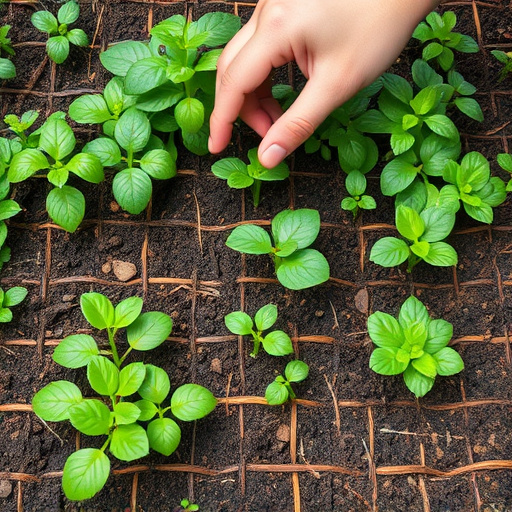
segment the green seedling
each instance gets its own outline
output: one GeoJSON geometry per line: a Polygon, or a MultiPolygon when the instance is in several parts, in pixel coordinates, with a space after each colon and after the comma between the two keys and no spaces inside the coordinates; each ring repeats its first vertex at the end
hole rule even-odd
{"type": "Polygon", "coordinates": [[[260,200],[261,181],[279,181],[288,178],[289,174],[289,169],[285,161],[271,169],[267,169],[259,162],[257,154],[257,148],[249,150],[248,154],[249,164],[244,163],[243,161],[237,158],[225,158],[214,163],[211,170],[213,174],[219,178],[226,180],[229,187],[239,189],[250,188],[252,193],[254,206],[258,207],[260,200]]]}
{"type": "Polygon", "coordinates": [[[460,164],[453,161],[448,162],[443,172],[443,179],[451,185],[447,186],[460,198],[467,214],[478,221],[490,224],[493,220],[493,208],[503,203],[506,198],[506,184],[498,177],[491,177],[489,163],[483,155],[477,152],[470,152],[464,156],[460,164]]]}
{"type": "Polygon", "coordinates": [[[102,489],[110,473],[110,461],[106,453],[107,448],[113,456],[122,461],[132,461],[148,454],[150,448],[167,456],[174,452],[180,443],[181,430],[178,424],[165,414],[170,413],[181,421],[194,421],[207,415],[215,408],[216,400],[210,391],[198,384],[184,384],[174,391],[169,402],[170,382],[168,375],[162,368],[141,362],[124,363],[132,351],[148,351],[161,345],[172,331],[172,318],[161,312],[141,313],[143,305],[142,298],[131,297],[122,301],[114,307],[108,298],[98,293],[82,294],[80,302],[82,313],[93,328],[106,332],[110,350],[101,349],[91,335],[77,334],[64,338],[54,350],[53,360],[66,368],[87,368],[87,381],[100,398],[85,398],[74,383],[64,380],[52,382],[36,393],[32,402],[33,410],[42,420],[54,422],[69,420],[78,431],[88,436],[107,436],[100,448],[82,448],[70,455],[64,465],[62,484],[64,492],[69,499],[79,501],[91,498],[102,489]],[[120,329],[125,329],[128,347],[121,356],[118,338],[120,329]]]}
{"type": "Polygon", "coordinates": [[[424,46],[422,54],[422,58],[426,61],[435,60],[444,71],[450,70],[454,64],[454,50],[464,53],[475,53],[479,51],[478,45],[472,37],[452,31],[455,26],[457,21],[455,13],[451,11],[447,11],[442,16],[435,12],[431,12],[426,18],[426,22],[421,22],[415,30],[412,37],[420,41],[424,46]]]}
{"type": "Polygon", "coordinates": [[[442,92],[442,97],[441,102],[446,104],[447,109],[455,108],[474,120],[482,122],[484,118],[482,110],[477,101],[472,97],[476,91],[476,87],[466,81],[462,75],[453,69],[448,72],[447,77],[447,83],[444,83],[443,77],[432,69],[427,62],[421,59],[417,59],[413,64],[411,69],[413,79],[416,85],[422,89],[431,86],[438,86],[442,92]]]}
{"type": "Polygon", "coordinates": [[[122,42],[111,47],[100,55],[100,60],[105,68],[117,76],[124,77],[124,92],[128,95],[136,96],[137,108],[150,113],[162,113],[157,122],[167,132],[181,131],[185,147],[196,154],[203,155],[208,153],[209,117],[213,108],[216,63],[221,53],[221,49],[211,49],[226,44],[240,28],[240,18],[227,13],[209,13],[191,23],[182,15],[173,16],[152,27],[150,44],[134,41],[122,42]]]}
{"type": "Polygon", "coordinates": [[[49,182],[55,186],[48,194],[46,202],[47,211],[52,220],[69,232],[74,232],[82,220],[85,213],[85,200],[83,194],[77,189],[67,184],[70,172],[91,183],[100,183],[104,178],[103,167],[98,157],[85,153],[78,153],[71,157],[76,145],[76,140],[73,131],[66,121],[58,116],[51,116],[42,126],[39,135],[38,149],[32,148],[27,148],[15,154],[11,160],[7,176],[9,181],[13,183],[24,181],[40,171],[46,171],[49,182]]]}
{"type": "Polygon", "coordinates": [[[355,219],[360,209],[367,210],[376,209],[376,204],[375,199],[371,196],[365,194],[367,184],[366,177],[361,172],[354,170],[347,175],[345,182],[345,186],[350,196],[343,199],[341,203],[341,209],[352,212],[355,219]]]}
{"type": "Polygon", "coordinates": [[[394,155],[400,155],[412,148],[417,154],[424,139],[433,133],[445,138],[452,143],[457,143],[461,137],[454,123],[446,116],[446,104],[442,102],[443,96],[443,85],[430,85],[422,89],[415,95],[413,88],[406,79],[397,75],[386,73],[381,77],[384,88],[379,97],[378,102],[379,110],[368,110],[353,122],[355,127],[362,132],[373,133],[391,133],[391,147],[394,155]]]}
{"type": "Polygon", "coordinates": [[[498,82],[502,82],[506,78],[509,73],[512,73],[512,52],[504,52],[500,50],[494,50],[490,52],[499,62],[503,64],[503,66],[499,73],[498,82]]]}
{"type": "Polygon", "coordinates": [[[403,304],[400,309],[398,320],[389,314],[378,311],[368,317],[368,334],[376,346],[370,358],[370,368],[378,374],[387,375],[397,375],[402,374],[407,388],[417,397],[423,397],[433,386],[437,375],[446,376],[454,375],[464,369],[464,364],[459,354],[453,349],[447,346],[453,336],[453,325],[442,319],[431,319],[425,306],[412,295],[403,304]]]}
{"type": "Polygon", "coordinates": [[[270,355],[278,356],[287,355],[293,353],[293,347],[289,336],[284,332],[280,330],[273,331],[263,336],[263,331],[267,330],[274,325],[277,320],[278,313],[277,308],[274,304],[269,304],[259,309],[256,313],[253,320],[248,314],[241,311],[228,314],[225,318],[225,323],[230,332],[241,336],[248,335],[252,336],[254,344],[253,349],[249,356],[254,358],[259,354],[260,345],[270,355]]]}
{"type": "Polygon", "coordinates": [[[419,213],[412,208],[400,204],[396,210],[396,226],[399,233],[404,239],[393,237],[385,237],[377,241],[372,248],[369,260],[384,267],[393,267],[401,264],[407,260],[408,264],[407,272],[411,272],[415,265],[422,260],[434,266],[454,266],[458,260],[456,251],[447,243],[441,241],[449,235],[453,228],[455,221],[455,214],[452,210],[441,207],[430,207],[419,213]]]}
{"type": "Polygon", "coordinates": [[[180,506],[175,509],[174,508],[174,512],[192,512],[199,511],[199,506],[196,504],[191,503],[188,499],[184,499],[180,501],[180,506]]]}
{"type": "Polygon", "coordinates": [[[512,192],[512,155],[506,153],[502,153],[497,156],[497,161],[501,168],[510,174],[511,176],[506,186],[506,192],[512,192]]]}
{"type": "MultiPolygon", "coordinates": [[[[32,126],[39,116],[39,112],[30,110],[22,114],[21,118],[13,114],[9,114],[4,117],[4,123],[8,126],[9,130],[15,134],[15,140],[21,144],[21,150],[29,147],[34,148],[38,146],[39,140],[40,130],[36,130],[29,134],[27,132],[32,126]]],[[[59,112],[51,115],[50,118],[58,117],[59,112]]]]}
{"type": "Polygon", "coordinates": [[[278,375],[275,380],[275,381],[268,385],[265,392],[265,398],[269,405],[280,405],[286,402],[289,398],[293,400],[296,396],[291,385],[292,382],[301,382],[307,378],[309,371],[309,366],[301,360],[295,360],[288,363],[285,368],[285,377],[278,375]]]}
{"type": "Polygon", "coordinates": [[[57,64],[63,63],[69,55],[70,47],[70,43],[76,46],[83,47],[88,46],[89,42],[87,36],[83,30],[76,28],[70,30],[68,26],[77,21],[80,13],[80,9],[77,2],[71,0],[61,6],[56,17],[51,13],[47,11],[38,11],[33,14],[31,18],[32,24],[39,30],[49,35],[46,46],[46,50],[49,58],[57,64]]]}
{"type": "Polygon", "coordinates": [[[161,139],[151,134],[151,125],[146,113],[133,106],[123,112],[115,123],[109,126],[114,129],[108,133],[109,137],[101,137],[86,144],[83,149],[84,153],[96,156],[104,167],[111,167],[117,169],[113,180],[112,188],[115,199],[123,209],[133,214],[139,214],[146,208],[151,198],[153,189],[151,178],[161,180],[166,180],[176,176],[176,155],[174,151],[167,149],[161,139]]]}
{"type": "Polygon", "coordinates": [[[296,290],[308,288],[322,283],[328,280],[330,271],[328,262],[321,253],[309,247],[317,237],[320,229],[320,217],[318,211],[309,209],[301,209],[297,210],[285,210],[276,215],[272,221],[271,226],[273,243],[268,232],[259,226],[251,224],[246,224],[236,227],[225,242],[227,246],[241,253],[261,255],[262,254],[269,254],[274,262],[278,280],[284,286],[290,289],[296,290]]]}
{"type": "Polygon", "coordinates": [[[7,37],[8,32],[12,26],[9,25],[5,25],[0,28],[0,80],[10,79],[16,77],[16,71],[14,63],[8,58],[1,57],[2,53],[12,56],[15,54],[11,44],[11,39],[7,37]]]}
{"type": "Polygon", "coordinates": [[[13,317],[12,312],[10,308],[19,304],[24,300],[28,292],[26,288],[22,287],[14,287],[5,291],[0,287],[0,323],[7,323],[11,321],[13,317]]]}

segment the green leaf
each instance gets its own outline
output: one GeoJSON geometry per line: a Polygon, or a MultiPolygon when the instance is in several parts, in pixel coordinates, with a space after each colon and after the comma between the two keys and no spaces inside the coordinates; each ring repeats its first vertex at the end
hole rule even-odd
{"type": "Polygon", "coordinates": [[[143,94],[167,82],[166,70],[167,66],[167,59],[160,57],[149,57],[134,62],[127,72],[125,79],[125,93],[132,95],[143,94]]]}
{"type": "Polygon", "coordinates": [[[58,11],[57,18],[59,23],[68,25],[73,23],[77,20],[79,16],[80,10],[78,3],[74,1],[68,1],[60,7],[58,11]]]}
{"type": "Polygon", "coordinates": [[[92,448],[81,449],[73,453],[68,457],[64,466],[62,480],[62,487],[67,498],[71,500],[80,501],[92,498],[96,494],[102,489],[106,482],[110,473],[110,462],[107,456],[101,450],[92,448]]]}
{"type": "Polygon", "coordinates": [[[372,197],[367,195],[363,195],[359,201],[357,203],[360,208],[368,210],[375,209],[376,209],[377,205],[375,199],[372,197]]]}
{"type": "Polygon", "coordinates": [[[404,343],[404,337],[401,326],[395,318],[388,314],[383,312],[377,311],[368,317],[367,325],[369,335],[375,345],[382,348],[398,348],[404,343]]]}
{"type": "Polygon", "coordinates": [[[163,402],[169,393],[170,389],[170,382],[167,373],[161,368],[150,364],[146,364],[146,373],[144,381],[138,390],[139,395],[144,399],[154,403],[159,404],[163,402]]]}
{"type": "Polygon", "coordinates": [[[69,31],[65,34],[70,43],[74,44],[75,46],[84,47],[88,46],[89,44],[88,36],[86,34],[82,29],[76,28],[69,31]]]}
{"type": "Polygon", "coordinates": [[[149,453],[149,443],[147,435],[143,427],[137,424],[129,424],[127,425],[118,425],[112,434],[112,438],[110,446],[110,451],[114,456],[120,460],[129,462],[143,457],[149,453]]]}
{"type": "Polygon", "coordinates": [[[38,11],[32,14],[31,19],[32,24],[40,31],[45,32],[49,34],[53,34],[58,32],[58,21],[54,15],[47,11],[38,11]]]}
{"type": "Polygon", "coordinates": [[[107,70],[116,75],[124,77],[132,65],[139,60],[149,58],[151,57],[151,53],[147,45],[138,41],[127,41],[113,45],[104,52],[100,53],[100,60],[102,64],[107,70]]]}
{"type": "Polygon", "coordinates": [[[151,29],[151,35],[156,36],[159,41],[172,48],[179,48],[183,39],[183,35],[187,22],[184,16],[180,15],[174,15],[161,22],[151,29]]]}
{"type": "Polygon", "coordinates": [[[239,311],[230,313],[224,317],[225,324],[229,331],[234,334],[241,335],[248,335],[252,333],[253,325],[253,321],[247,313],[239,311]]]}
{"type": "Polygon", "coordinates": [[[278,310],[276,305],[272,304],[267,304],[261,308],[257,311],[254,318],[254,322],[258,331],[263,331],[270,328],[277,320],[278,314],[278,310]]]}
{"type": "Polygon", "coordinates": [[[166,456],[168,456],[174,452],[179,445],[181,438],[181,431],[176,422],[168,418],[157,418],[147,425],[147,435],[149,440],[149,444],[152,449],[166,456]]]}
{"type": "Polygon", "coordinates": [[[12,183],[17,183],[25,180],[38,171],[49,168],[49,164],[47,159],[42,152],[36,149],[28,148],[14,155],[12,159],[8,172],[8,180],[12,183]]]}
{"type": "Polygon", "coordinates": [[[129,396],[135,393],[140,387],[146,375],[146,368],[143,362],[136,362],[128,365],[119,371],[119,385],[115,395],[120,396],[129,396]]]}
{"type": "Polygon", "coordinates": [[[457,129],[455,125],[449,118],[444,115],[440,114],[435,114],[424,118],[424,120],[428,127],[435,133],[442,136],[455,141],[458,141],[460,137],[457,129]]]}
{"type": "Polygon", "coordinates": [[[366,178],[360,171],[355,170],[350,172],[347,176],[345,180],[345,186],[348,193],[352,196],[361,196],[365,192],[367,184],[366,178]]]}
{"type": "Polygon", "coordinates": [[[68,39],[64,36],[54,36],[49,38],[46,44],[46,50],[48,55],[56,64],[60,64],[64,62],[67,58],[69,54],[69,43],[68,39]]]}
{"type": "Polygon", "coordinates": [[[18,204],[13,200],[0,200],[0,220],[4,220],[10,218],[14,216],[21,211],[21,209],[18,204]]]}
{"type": "Polygon", "coordinates": [[[434,386],[435,379],[426,376],[414,369],[413,365],[409,365],[405,371],[403,375],[405,383],[408,389],[418,397],[422,397],[434,386]]]}
{"type": "Polygon", "coordinates": [[[456,265],[458,261],[458,257],[456,252],[454,248],[448,244],[444,242],[436,242],[430,244],[430,248],[428,253],[423,259],[428,263],[435,266],[451,266],[456,265]]]}
{"type": "Polygon", "coordinates": [[[186,421],[193,421],[204,417],[214,410],[217,401],[213,394],[206,388],[197,384],[184,384],[176,389],[171,398],[171,412],[179,419],[186,421]]]}
{"type": "Polygon", "coordinates": [[[507,153],[502,153],[497,155],[497,161],[501,168],[506,171],[510,173],[512,173],[512,155],[507,153]]]}
{"type": "Polygon", "coordinates": [[[465,155],[461,162],[459,175],[457,177],[459,189],[463,188],[468,183],[471,187],[472,191],[477,191],[483,188],[489,180],[490,176],[490,168],[488,160],[479,152],[473,151],[465,155]]]}
{"type": "Polygon", "coordinates": [[[98,94],[92,95],[87,94],[79,97],[73,101],[69,107],[69,114],[70,118],[79,123],[93,124],[98,123],[102,123],[112,118],[112,115],[103,96],[98,94]]]}
{"type": "Polygon", "coordinates": [[[228,13],[215,12],[205,14],[197,21],[190,24],[187,33],[187,46],[194,48],[201,46],[214,47],[223,45],[231,39],[240,28],[241,21],[239,17],[228,13]]]}
{"type": "Polygon", "coordinates": [[[93,357],[99,355],[99,349],[94,339],[90,335],[80,334],[65,337],[54,350],[53,355],[53,360],[62,366],[69,368],[78,368],[86,366],[93,357]]]}
{"type": "Polygon", "coordinates": [[[424,352],[422,356],[418,358],[411,361],[412,366],[419,372],[428,377],[434,379],[437,374],[437,365],[436,361],[433,356],[425,352],[424,352]]]}
{"type": "Polygon", "coordinates": [[[195,98],[184,98],[176,105],[174,113],[176,121],[183,130],[192,133],[197,133],[203,124],[205,116],[203,103],[199,100],[195,98]]]}
{"type": "Polygon", "coordinates": [[[245,224],[235,228],[226,241],[227,246],[236,251],[248,254],[269,254],[272,250],[272,246],[269,234],[261,227],[250,224],[245,224]]]}
{"type": "Polygon", "coordinates": [[[401,306],[398,319],[400,326],[404,329],[409,326],[419,322],[427,326],[430,320],[428,312],[423,303],[413,296],[410,296],[401,306]]]}
{"type": "Polygon", "coordinates": [[[80,403],[83,399],[80,389],[73,383],[63,380],[58,380],[51,383],[44,387],[35,394],[32,400],[32,406],[35,413],[41,418],[46,421],[61,421],[69,419],[69,408],[75,404],[80,403]]]}
{"type": "Polygon", "coordinates": [[[141,413],[140,409],[138,408],[136,404],[128,402],[119,402],[113,405],[114,410],[115,422],[118,425],[123,425],[135,423],[140,417],[141,413]]]}
{"type": "Polygon", "coordinates": [[[297,243],[297,249],[302,249],[307,247],[312,244],[317,237],[320,229],[320,216],[318,210],[304,209],[297,210],[285,210],[277,214],[272,221],[272,234],[277,248],[292,240],[297,243]]]}
{"type": "Polygon", "coordinates": [[[448,345],[453,335],[453,325],[450,323],[442,319],[437,319],[435,320],[431,320],[428,326],[428,332],[427,339],[424,346],[424,350],[432,355],[448,345]]]}
{"type": "Polygon", "coordinates": [[[393,152],[396,156],[406,152],[408,150],[414,145],[415,140],[414,136],[401,128],[394,128],[392,132],[390,141],[393,152]]]}
{"type": "Polygon", "coordinates": [[[459,97],[455,98],[454,102],[458,109],[469,117],[479,122],[483,122],[484,116],[481,108],[479,104],[475,99],[471,98],[465,98],[459,97]]]}
{"type": "Polygon", "coordinates": [[[460,141],[452,141],[436,134],[431,134],[422,143],[420,151],[420,157],[423,164],[422,171],[431,176],[442,176],[445,168],[449,160],[454,160],[458,159],[461,150],[460,141]]]}
{"type": "Polygon", "coordinates": [[[397,348],[385,347],[387,348],[375,348],[371,355],[369,365],[372,370],[381,375],[396,375],[402,373],[407,367],[408,362],[402,362],[397,359],[397,348]]]}
{"type": "Polygon", "coordinates": [[[436,42],[432,42],[427,45],[423,50],[422,55],[422,59],[426,61],[428,61],[439,56],[443,51],[443,46],[440,44],[436,42]]]}
{"type": "Polygon", "coordinates": [[[423,258],[428,254],[430,247],[430,246],[429,242],[423,241],[419,241],[421,242],[416,242],[411,245],[410,249],[413,253],[421,258],[423,258]]]}
{"type": "Polygon", "coordinates": [[[306,379],[309,373],[309,366],[304,362],[299,360],[295,360],[290,362],[286,365],[285,372],[286,380],[289,382],[300,382],[306,379]]]}
{"type": "Polygon", "coordinates": [[[176,176],[176,163],[173,159],[168,151],[161,149],[154,149],[144,154],[140,161],[140,165],[141,169],[154,179],[169,179],[176,176]]]}
{"type": "Polygon", "coordinates": [[[411,208],[401,205],[399,205],[396,210],[396,226],[400,234],[411,241],[417,240],[425,232],[425,224],[423,220],[417,212],[411,208]]]}
{"type": "Polygon", "coordinates": [[[391,160],[384,168],[381,174],[380,181],[382,193],[387,196],[392,196],[406,189],[414,180],[418,174],[418,169],[411,160],[410,156],[402,155],[391,160]]]}
{"type": "Polygon", "coordinates": [[[227,180],[227,183],[230,188],[239,189],[243,189],[249,187],[254,183],[254,179],[245,173],[239,172],[234,172],[230,174],[227,180]]]}
{"type": "Polygon", "coordinates": [[[384,88],[392,94],[396,98],[403,102],[408,104],[413,98],[413,91],[411,86],[408,81],[404,78],[393,74],[385,73],[381,76],[384,88]]]}
{"type": "Polygon", "coordinates": [[[77,228],[83,219],[85,212],[85,200],[83,194],[78,190],[73,187],[67,185],[60,188],[55,188],[51,190],[46,199],[46,206],[49,216],[54,222],[62,227],[67,231],[73,233],[77,228]]]}
{"type": "Polygon", "coordinates": [[[441,91],[436,87],[431,85],[421,90],[410,102],[410,105],[414,111],[417,116],[425,115],[439,105],[441,101],[441,91]]]}
{"type": "Polygon", "coordinates": [[[178,60],[172,60],[166,67],[166,79],[171,81],[175,84],[180,84],[184,82],[188,82],[195,74],[195,69],[184,64],[178,60]]]}
{"type": "Polygon", "coordinates": [[[28,291],[25,287],[13,287],[5,292],[2,304],[3,307],[11,307],[15,306],[19,304],[24,300],[27,295],[28,291]]]}
{"type": "Polygon", "coordinates": [[[434,38],[434,34],[432,30],[425,22],[421,22],[416,28],[413,33],[412,37],[419,40],[423,43],[429,40],[434,38]]]}
{"type": "Polygon", "coordinates": [[[14,78],[16,75],[16,70],[15,66],[12,61],[6,58],[0,58],[0,79],[4,80],[14,78]]]}
{"type": "Polygon", "coordinates": [[[323,255],[319,252],[313,249],[303,249],[297,251],[285,258],[281,259],[276,269],[277,277],[280,283],[287,288],[295,290],[303,289],[318,285],[328,280],[330,272],[329,264],[323,255]]]}
{"type": "Polygon", "coordinates": [[[114,313],[114,322],[113,327],[120,328],[126,327],[135,321],[140,314],[142,310],[143,304],[143,300],[138,297],[130,297],[120,302],[115,308],[114,313]]]}
{"type": "Polygon", "coordinates": [[[265,398],[269,405],[279,405],[284,403],[288,400],[289,394],[288,390],[283,383],[278,382],[274,381],[266,388],[265,394],[265,398]]]}
{"type": "Polygon", "coordinates": [[[69,408],[69,418],[72,425],[81,433],[91,436],[95,436],[108,434],[110,426],[110,411],[108,407],[98,399],[88,399],[74,405],[69,408]]]}
{"type": "Polygon", "coordinates": [[[93,183],[100,183],[105,178],[101,161],[96,155],[85,153],[79,153],[72,157],[70,161],[66,165],[66,169],[88,182],[93,183]]]}
{"type": "Polygon", "coordinates": [[[291,340],[287,334],[282,331],[278,330],[277,331],[273,331],[268,334],[263,338],[262,343],[264,349],[268,354],[276,356],[280,356],[287,355],[293,353],[293,348],[291,340]]]}
{"type": "Polygon", "coordinates": [[[195,72],[204,71],[208,71],[212,70],[212,71],[216,70],[218,58],[222,52],[221,48],[203,53],[194,68],[195,72]]]}
{"type": "Polygon", "coordinates": [[[47,178],[49,182],[55,186],[60,188],[65,185],[69,177],[69,171],[65,168],[61,168],[59,169],[53,169],[47,174],[47,178]]]}
{"type": "Polygon", "coordinates": [[[173,324],[171,317],[169,315],[159,312],[149,312],[141,315],[132,323],[126,328],[127,337],[129,345],[135,350],[144,351],[150,350],[157,347],[163,343],[171,333],[173,324]]]}
{"type": "Polygon", "coordinates": [[[423,89],[429,86],[443,84],[443,78],[439,74],[435,72],[425,60],[421,59],[416,59],[411,68],[413,80],[421,89],[423,89]]]}
{"type": "Polygon", "coordinates": [[[431,207],[422,211],[420,214],[425,226],[425,230],[421,236],[421,241],[434,242],[442,240],[450,234],[455,224],[455,213],[449,210],[447,210],[441,207],[431,207]]]}
{"type": "Polygon", "coordinates": [[[205,123],[199,131],[195,133],[185,132],[187,131],[182,132],[183,142],[186,148],[193,153],[200,156],[208,154],[208,148],[209,128],[208,123],[205,123]]]}
{"type": "Polygon", "coordinates": [[[0,308],[0,323],[7,323],[12,321],[13,317],[13,315],[11,310],[7,308],[0,308]]]}
{"type": "Polygon", "coordinates": [[[227,180],[231,174],[236,172],[241,173],[247,174],[247,166],[241,159],[231,157],[222,159],[214,163],[211,168],[212,173],[219,178],[227,180]]]}
{"type": "Polygon", "coordinates": [[[464,369],[464,363],[460,355],[453,349],[449,347],[445,347],[433,354],[433,358],[434,358],[437,364],[437,373],[442,376],[449,376],[458,373],[464,369]]]}
{"type": "Polygon", "coordinates": [[[92,388],[99,394],[103,396],[111,396],[115,395],[119,384],[119,371],[113,362],[103,356],[93,356],[87,366],[87,377],[92,388]]]}
{"type": "Polygon", "coordinates": [[[105,137],[101,137],[91,141],[84,146],[83,153],[88,153],[97,156],[104,167],[113,167],[121,161],[121,151],[116,141],[105,137]]]}
{"type": "Polygon", "coordinates": [[[461,34],[461,37],[458,43],[453,47],[457,50],[464,53],[476,53],[479,51],[479,47],[476,41],[470,36],[465,34],[461,34]]]}
{"type": "Polygon", "coordinates": [[[82,312],[87,321],[94,327],[100,330],[106,329],[114,326],[114,308],[110,300],[105,296],[99,293],[92,292],[81,294],[80,303],[82,312]]]}
{"type": "Polygon", "coordinates": [[[369,260],[383,267],[393,267],[399,265],[408,259],[410,251],[409,247],[405,241],[394,237],[385,237],[378,240],[372,247],[369,260]]]}
{"type": "Polygon", "coordinates": [[[278,181],[286,179],[289,175],[289,169],[287,164],[283,162],[273,168],[269,169],[263,166],[259,161],[257,154],[257,148],[254,148],[248,151],[248,156],[250,163],[247,167],[247,171],[248,175],[255,179],[258,179],[262,181],[278,181]]]}
{"type": "Polygon", "coordinates": [[[137,152],[142,150],[148,142],[151,134],[151,126],[146,114],[134,107],[131,107],[122,114],[117,123],[114,130],[115,139],[121,147],[128,151],[137,152]]]}
{"type": "Polygon", "coordinates": [[[122,208],[132,214],[139,214],[145,209],[151,199],[152,191],[152,185],[150,177],[146,173],[140,169],[134,168],[129,168],[121,171],[115,175],[112,186],[114,196],[122,208]]]}
{"type": "Polygon", "coordinates": [[[138,420],[141,421],[148,421],[152,419],[156,414],[158,410],[154,403],[148,400],[140,400],[134,403],[140,409],[140,414],[138,420]]]}
{"type": "Polygon", "coordinates": [[[39,147],[51,156],[54,160],[59,161],[69,155],[73,150],[76,144],[76,140],[72,129],[64,120],[56,118],[49,118],[44,124],[41,129],[41,133],[39,143],[39,147]]]}

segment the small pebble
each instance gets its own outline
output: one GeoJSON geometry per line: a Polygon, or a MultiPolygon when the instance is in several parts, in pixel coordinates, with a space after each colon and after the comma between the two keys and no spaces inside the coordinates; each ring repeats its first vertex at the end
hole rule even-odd
{"type": "Polygon", "coordinates": [[[6,498],[11,494],[12,490],[12,483],[6,480],[0,480],[0,498],[6,498]]]}
{"type": "Polygon", "coordinates": [[[222,374],[222,364],[219,358],[213,358],[210,365],[210,371],[220,374],[222,374]]]}
{"type": "Polygon", "coordinates": [[[106,274],[110,273],[112,269],[112,265],[111,262],[107,262],[103,264],[101,268],[102,272],[106,274]]]}
{"type": "Polygon", "coordinates": [[[137,273],[137,268],[133,263],[120,261],[121,260],[113,260],[112,265],[113,271],[115,275],[120,281],[125,282],[133,278],[137,273]]]}
{"type": "Polygon", "coordinates": [[[76,298],[76,294],[65,294],[64,296],[63,294],[62,301],[65,302],[71,302],[76,298]]]}
{"type": "Polygon", "coordinates": [[[323,317],[325,313],[323,310],[318,310],[316,311],[315,312],[315,316],[319,318],[323,317]]]}
{"type": "Polygon", "coordinates": [[[276,435],[277,440],[288,443],[290,440],[290,428],[289,426],[285,424],[281,424],[278,429],[276,435]]]}

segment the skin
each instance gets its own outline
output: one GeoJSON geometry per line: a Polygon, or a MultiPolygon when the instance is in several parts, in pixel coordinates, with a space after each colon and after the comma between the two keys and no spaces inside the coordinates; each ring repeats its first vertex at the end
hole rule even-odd
{"type": "Polygon", "coordinates": [[[210,121],[210,133],[209,148],[211,153],[220,153],[229,143],[234,122],[239,117],[262,137],[258,152],[259,161],[267,168],[274,167],[306,140],[331,112],[353,96],[357,91],[371,83],[390,67],[409,40],[414,29],[425,16],[439,4],[440,0],[314,0],[260,0],[250,20],[227,45],[218,62],[215,105],[210,121]],[[295,103],[284,114],[271,93],[271,74],[273,69],[292,61],[296,62],[308,81],[295,103]]]}

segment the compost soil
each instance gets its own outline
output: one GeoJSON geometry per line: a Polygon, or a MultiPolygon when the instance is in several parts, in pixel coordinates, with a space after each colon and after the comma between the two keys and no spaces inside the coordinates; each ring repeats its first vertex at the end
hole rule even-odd
{"type": "MultiPolygon", "coordinates": [[[[13,256],[2,272],[2,287],[21,285],[29,289],[27,300],[14,310],[14,320],[3,327],[0,342],[0,505],[1,511],[173,511],[185,496],[199,505],[201,511],[452,511],[512,511],[512,394],[510,334],[512,315],[512,199],[495,209],[495,222],[488,228],[459,213],[455,233],[448,239],[460,256],[455,270],[419,265],[408,275],[403,268],[384,269],[368,261],[369,252],[375,240],[393,233],[393,202],[379,195],[378,171],[369,175],[369,193],[378,198],[378,210],[366,211],[355,220],[338,206],[345,194],[344,177],[337,164],[299,150],[289,160],[292,172],[288,183],[263,183],[261,206],[254,208],[249,194],[230,189],[209,172],[216,157],[197,157],[180,148],[177,178],[157,184],[149,210],[135,217],[120,210],[111,193],[111,176],[98,187],[75,181],[86,197],[87,213],[82,227],[72,235],[48,223],[44,202],[49,188],[45,179],[34,179],[15,187],[12,193],[24,210],[10,222],[8,243],[13,256]],[[205,385],[219,398],[231,397],[206,418],[192,424],[182,423],[182,442],[170,458],[153,453],[132,465],[112,460],[114,473],[96,498],[77,505],[64,498],[59,479],[66,457],[78,446],[98,446],[99,440],[77,435],[67,423],[46,425],[25,408],[36,391],[55,379],[72,379],[88,394],[85,372],[59,368],[51,359],[53,349],[64,336],[84,331],[106,341],[88,326],[80,312],[79,295],[92,290],[106,294],[114,303],[133,295],[144,297],[144,310],[166,311],[174,319],[172,338],[157,349],[141,355],[144,362],[158,364],[169,373],[173,388],[190,381],[205,385]],[[448,319],[454,325],[453,345],[464,358],[465,370],[459,375],[438,379],[430,394],[416,402],[399,377],[386,378],[372,373],[367,365],[373,346],[365,331],[368,315],[377,310],[395,314],[411,292],[426,304],[432,317],[448,319]],[[275,214],[287,207],[318,209],[323,223],[316,246],[330,261],[332,280],[311,290],[288,291],[275,282],[271,261],[265,257],[241,256],[224,245],[234,224],[253,219],[267,225],[275,214]],[[263,397],[267,386],[290,360],[262,353],[251,359],[251,343],[228,333],[223,320],[227,313],[242,309],[251,314],[270,301],[279,307],[278,327],[292,335],[296,356],[310,364],[310,376],[295,388],[300,401],[275,408],[243,397],[263,397]],[[135,274],[121,282],[114,272],[114,262],[135,265],[135,274]]],[[[34,6],[13,2],[2,11],[2,23],[10,23],[13,42],[33,42],[16,48],[17,78],[0,88],[1,115],[39,109],[42,121],[53,110],[66,109],[81,90],[100,91],[110,77],[98,61],[99,50],[118,40],[147,38],[148,27],[174,14],[198,16],[216,10],[235,12],[246,22],[253,7],[247,4],[200,2],[145,3],[101,1],[81,4],[82,14],[77,25],[96,37],[94,49],[73,49],[67,63],[54,68],[44,60],[44,37],[28,22],[34,6]]],[[[490,47],[512,47],[512,14],[505,2],[477,5],[478,25],[470,2],[457,4],[458,30],[477,38],[484,51],[476,55],[457,55],[459,71],[476,87],[486,118],[482,125],[456,114],[465,151],[480,151],[491,160],[492,172],[506,178],[495,162],[496,155],[509,149],[512,136],[512,78],[497,84],[499,65],[489,54],[490,47]]],[[[247,128],[237,124],[228,154],[243,157],[259,141],[247,128]]],[[[391,70],[405,76],[421,50],[413,41],[391,70]]],[[[276,75],[297,87],[304,81],[292,65],[276,75]]],[[[79,137],[84,142],[93,136],[94,128],[78,126],[79,137]]]]}

